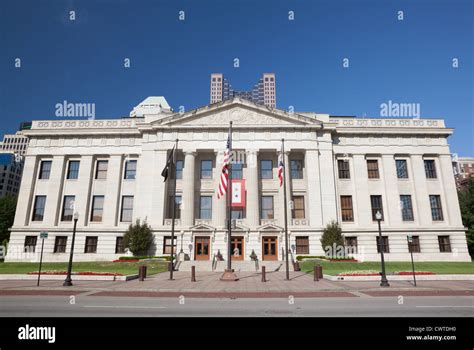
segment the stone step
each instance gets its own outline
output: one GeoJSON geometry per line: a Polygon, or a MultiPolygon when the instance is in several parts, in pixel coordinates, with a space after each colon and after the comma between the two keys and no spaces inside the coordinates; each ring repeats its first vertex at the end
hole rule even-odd
{"type": "MultiPolygon", "coordinates": [[[[265,266],[267,272],[278,271],[284,270],[285,266],[285,261],[258,261],[258,270],[256,269],[255,262],[251,261],[232,261],[232,267],[236,272],[243,271],[253,272],[257,271],[261,271],[261,267],[265,266]]],[[[212,265],[212,261],[181,261],[176,266],[177,270],[182,271],[191,271],[191,267],[195,265],[196,271],[198,271],[224,271],[227,267],[227,261],[217,261],[216,264],[215,269],[213,270],[212,265]]],[[[290,264],[291,271],[293,269],[292,264],[290,264]]]]}

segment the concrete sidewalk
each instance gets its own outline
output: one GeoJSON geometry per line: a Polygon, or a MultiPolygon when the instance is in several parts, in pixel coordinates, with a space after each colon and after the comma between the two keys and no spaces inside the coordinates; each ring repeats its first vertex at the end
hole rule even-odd
{"type": "Polygon", "coordinates": [[[73,281],[73,287],[62,287],[62,281],[42,281],[40,287],[36,287],[36,281],[0,281],[0,295],[73,295],[106,296],[169,297],[183,295],[194,297],[207,297],[211,298],[226,297],[287,297],[291,295],[302,297],[330,297],[385,296],[399,295],[414,296],[474,296],[474,281],[419,281],[417,288],[407,281],[390,281],[391,287],[383,288],[379,286],[379,281],[354,282],[350,281],[330,281],[325,279],[318,281],[313,281],[313,276],[302,272],[291,272],[289,281],[285,280],[285,272],[275,272],[267,273],[267,282],[261,282],[261,273],[245,272],[238,273],[239,280],[235,282],[224,282],[219,280],[221,272],[201,272],[196,275],[196,282],[191,282],[190,272],[175,272],[173,281],[169,280],[169,273],[161,273],[150,277],[142,282],[135,280],[126,282],[120,281],[73,281]]]}

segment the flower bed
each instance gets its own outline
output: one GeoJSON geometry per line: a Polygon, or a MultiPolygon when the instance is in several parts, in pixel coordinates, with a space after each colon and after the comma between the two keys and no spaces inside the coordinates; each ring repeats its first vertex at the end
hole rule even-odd
{"type": "MultiPolygon", "coordinates": [[[[338,276],[380,276],[380,272],[372,270],[362,270],[360,271],[351,271],[339,273],[338,276]]],[[[413,272],[407,271],[399,271],[401,272],[396,272],[388,274],[386,275],[397,275],[402,276],[409,275],[413,275],[413,272]]],[[[416,270],[415,275],[434,275],[434,273],[433,272],[425,271],[417,271],[416,270]]]]}
{"type": "MultiPolygon", "coordinates": [[[[87,276],[122,276],[124,275],[119,273],[103,272],[72,272],[72,275],[87,276]]],[[[67,271],[43,271],[42,270],[41,275],[67,275],[67,271]]],[[[29,272],[28,275],[38,275],[38,271],[33,271],[35,272],[29,272]]]]}
{"type": "Polygon", "coordinates": [[[122,263],[132,263],[139,262],[139,260],[137,259],[130,259],[126,260],[124,259],[120,259],[118,260],[114,260],[111,262],[117,263],[115,262],[122,263]]]}

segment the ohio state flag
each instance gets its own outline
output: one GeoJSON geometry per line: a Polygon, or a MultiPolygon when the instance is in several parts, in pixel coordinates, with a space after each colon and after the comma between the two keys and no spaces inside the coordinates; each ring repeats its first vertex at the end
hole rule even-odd
{"type": "Polygon", "coordinates": [[[240,180],[232,179],[232,207],[245,207],[246,201],[246,199],[245,180],[240,180]]]}

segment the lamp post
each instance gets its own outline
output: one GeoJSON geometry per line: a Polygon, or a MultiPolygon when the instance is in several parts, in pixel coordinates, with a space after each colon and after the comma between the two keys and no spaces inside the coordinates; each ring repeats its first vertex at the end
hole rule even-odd
{"type": "Polygon", "coordinates": [[[414,265],[413,254],[413,237],[410,233],[410,235],[407,235],[407,238],[410,252],[411,256],[412,269],[414,282],[414,286],[416,287],[415,267],[414,265]]]}
{"type": "Polygon", "coordinates": [[[72,286],[71,274],[72,270],[73,252],[74,251],[75,237],[76,232],[77,222],[79,218],[79,214],[78,212],[74,212],[73,219],[74,219],[73,232],[71,245],[69,262],[67,276],[63,284],[63,286],[72,286]]]}
{"type": "Polygon", "coordinates": [[[382,273],[380,286],[385,287],[386,287],[390,286],[386,277],[385,267],[384,254],[384,249],[381,232],[381,227],[382,213],[378,210],[375,216],[378,223],[379,240],[379,244],[378,244],[381,256],[381,263],[382,273]]]}

